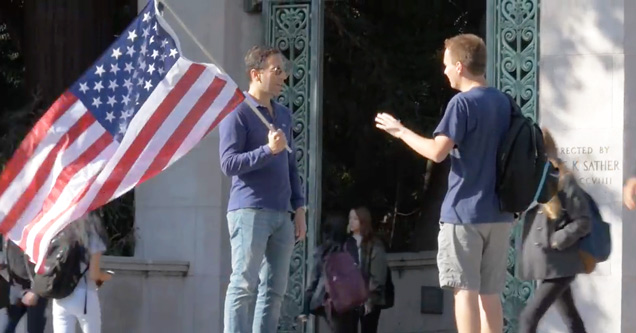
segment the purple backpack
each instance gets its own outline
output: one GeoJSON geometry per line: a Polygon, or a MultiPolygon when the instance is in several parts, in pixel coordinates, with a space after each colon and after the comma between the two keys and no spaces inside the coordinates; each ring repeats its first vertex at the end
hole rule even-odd
{"type": "Polygon", "coordinates": [[[351,255],[348,252],[342,251],[334,252],[327,255],[324,265],[325,280],[325,286],[327,297],[325,307],[328,314],[332,308],[338,313],[344,313],[364,304],[368,300],[369,292],[361,272],[351,255]]]}

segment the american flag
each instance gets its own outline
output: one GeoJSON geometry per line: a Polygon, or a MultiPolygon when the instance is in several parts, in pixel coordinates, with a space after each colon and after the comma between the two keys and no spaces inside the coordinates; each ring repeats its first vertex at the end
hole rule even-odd
{"type": "Polygon", "coordinates": [[[51,239],[63,228],[74,220],[120,196],[142,182],[158,174],[188,152],[245,98],[234,82],[215,65],[192,62],[182,56],[178,39],[164,20],[154,2],[150,1],[139,15],[101,57],[51,106],[26,137],[0,176],[0,232],[18,244],[39,267],[44,258],[51,239]]]}

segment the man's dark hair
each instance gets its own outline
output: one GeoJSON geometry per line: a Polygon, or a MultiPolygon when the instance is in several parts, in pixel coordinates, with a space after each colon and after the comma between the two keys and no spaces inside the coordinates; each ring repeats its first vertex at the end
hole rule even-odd
{"type": "Polygon", "coordinates": [[[246,74],[251,80],[250,74],[251,70],[259,70],[264,69],[265,64],[268,58],[272,55],[281,54],[280,50],[273,47],[267,46],[253,46],[246,54],[245,59],[246,74]]]}

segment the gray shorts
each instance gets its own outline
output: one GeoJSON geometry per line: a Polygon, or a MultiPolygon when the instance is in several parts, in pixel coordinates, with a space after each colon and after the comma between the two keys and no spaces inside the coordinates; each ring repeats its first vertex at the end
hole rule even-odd
{"type": "Polygon", "coordinates": [[[440,286],[444,288],[460,289],[477,291],[481,294],[497,294],[502,292],[505,285],[508,253],[510,242],[510,231],[513,223],[450,224],[446,223],[440,223],[440,231],[438,237],[438,250],[437,261],[439,272],[440,286]]]}

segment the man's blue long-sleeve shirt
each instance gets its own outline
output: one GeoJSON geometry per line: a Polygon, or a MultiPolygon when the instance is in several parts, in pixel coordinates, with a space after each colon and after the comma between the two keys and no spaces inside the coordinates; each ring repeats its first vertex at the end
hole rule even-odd
{"type": "MultiPolygon", "coordinates": [[[[288,211],[304,206],[305,201],[299,177],[296,161],[293,154],[285,150],[274,155],[267,145],[268,141],[268,129],[251,109],[247,103],[243,102],[220,123],[219,128],[220,139],[219,150],[222,170],[232,181],[228,206],[228,211],[244,208],[259,208],[280,211],[288,211]]],[[[246,94],[247,98],[251,98],[257,108],[276,129],[280,129],[285,133],[290,147],[294,152],[292,130],[293,123],[291,111],[285,107],[272,101],[274,117],[272,118],[266,107],[260,105],[250,96],[246,94]]]]}

